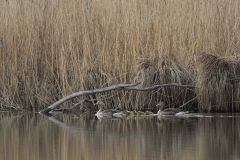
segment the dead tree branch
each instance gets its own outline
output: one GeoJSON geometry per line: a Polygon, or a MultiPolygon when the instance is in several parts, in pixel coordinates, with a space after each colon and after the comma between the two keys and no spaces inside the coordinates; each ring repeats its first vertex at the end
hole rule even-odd
{"type": "Polygon", "coordinates": [[[147,91],[159,88],[168,87],[172,87],[174,86],[184,88],[195,88],[195,86],[193,85],[184,85],[177,83],[168,83],[170,84],[165,84],[157,85],[149,87],[144,88],[134,87],[127,87],[122,89],[127,90],[132,90],[143,91],[147,91]]]}
{"type": "MultiPolygon", "coordinates": [[[[52,110],[60,105],[66,101],[79,96],[92,94],[101,93],[113,90],[132,90],[143,91],[147,91],[159,88],[166,87],[171,87],[173,86],[187,88],[195,88],[195,86],[191,85],[182,85],[178,83],[174,83],[158,85],[153,86],[149,87],[143,88],[136,87],[139,83],[135,84],[120,84],[99,89],[84,91],[77,92],[62,98],[51,105],[45,109],[40,111],[41,114],[45,114],[50,112],[52,110]]],[[[85,99],[77,104],[78,105],[82,104],[84,102],[89,101],[85,99]]]]}

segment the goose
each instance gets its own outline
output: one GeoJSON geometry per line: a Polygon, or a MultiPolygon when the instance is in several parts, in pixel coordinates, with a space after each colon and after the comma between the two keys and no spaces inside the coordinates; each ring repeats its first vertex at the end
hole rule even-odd
{"type": "Polygon", "coordinates": [[[95,106],[99,106],[99,110],[98,111],[95,115],[98,117],[110,117],[108,118],[113,117],[122,117],[123,115],[123,111],[115,109],[102,110],[104,109],[102,108],[106,105],[101,101],[97,101],[94,105],[95,106]]]}
{"type": "Polygon", "coordinates": [[[145,112],[142,111],[138,111],[138,115],[145,115],[145,112]]]}
{"type": "Polygon", "coordinates": [[[133,112],[134,117],[135,116],[139,115],[138,114],[138,113],[135,109],[133,112]]]}
{"type": "Polygon", "coordinates": [[[126,110],[125,113],[126,117],[127,116],[133,115],[133,112],[131,111],[126,110]]]}
{"type": "Polygon", "coordinates": [[[148,115],[152,115],[154,113],[150,111],[146,111],[145,114],[148,115]]]}
{"type": "Polygon", "coordinates": [[[165,104],[162,102],[160,102],[155,106],[160,107],[158,113],[156,114],[161,115],[183,115],[188,113],[188,111],[182,111],[182,107],[178,108],[171,108],[163,109],[165,108],[165,104]]]}

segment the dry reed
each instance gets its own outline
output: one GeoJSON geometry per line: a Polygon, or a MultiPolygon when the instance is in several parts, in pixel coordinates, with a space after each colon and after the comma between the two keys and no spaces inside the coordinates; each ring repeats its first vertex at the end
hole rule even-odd
{"type": "Polygon", "coordinates": [[[238,59],[220,57],[207,52],[203,52],[199,57],[198,62],[197,76],[196,81],[196,85],[197,89],[196,90],[200,100],[200,105],[203,110],[212,111],[226,111],[230,110],[232,111],[239,110],[239,95],[240,97],[239,90],[239,79],[236,79],[240,73],[237,69],[240,62],[238,59]]]}
{"type": "MultiPolygon", "coordinates": [[[[0,103],[2,107],[10,107],[18,109],[40,109],[47,106],[62,97],[77,91],[98,88],[119,83],[129,83],[145,74],[148,79],[140,79],[146,85],[158,83],[177,82],[185,84],[194,83],[196,70],[195,63],[197,54],[203,50],[209,50],[213,53],[226,56],[235,56],[239,53],[240,5],[238,0],[234,0],[230,2],[224,0],[198,1],[184,0],[180,1],[138,0],[129,1],[125,0],[83,0],[79,1],[59,0],[54,1],[44,0],[9,0],[1,1],[0,14],[0,42],[1,60],[0,103]],[[145,69],[141,65],[141,59],[148,59],[150,66],[145,69]]],[[[124,107],[132,107],[138,109],[146,106],[150,106],[161,98],[171,96],[164,101],[177,104],[191,98],[191,91],[181,90],[174,88],[168,88],[157,92],[145,93],[119,92],[113,100],[113,104],[124,104],[124,107]]],[[[116,94],[112,92],[108,94],[116,94]]]]}

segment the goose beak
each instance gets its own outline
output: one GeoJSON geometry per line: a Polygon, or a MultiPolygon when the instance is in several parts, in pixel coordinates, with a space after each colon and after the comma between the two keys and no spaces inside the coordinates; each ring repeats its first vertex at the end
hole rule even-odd
{"type": "Polygon", "coordinates": [[[94,103],[94,106],[98,106],[99,102],[95,102],[97,103],[94,103]]]}
{"type": "Polygon", "coordinates": [[[96,103],[94,103],[94,108],[97,109],[98,109],[98,104],[96,103]]]}

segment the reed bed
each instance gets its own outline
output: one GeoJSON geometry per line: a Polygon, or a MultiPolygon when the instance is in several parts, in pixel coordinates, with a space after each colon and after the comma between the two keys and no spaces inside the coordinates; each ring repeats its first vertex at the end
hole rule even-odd
{"type": "MultiPolygon", "coordinates": [[[[64,96],[80,90],[86,90],[99,88],[120,83],[130,83],[141,80],[143,86],[161,83],[170,83],[195,84],[197,76],[197,57],[203,50],[207,50],[216,55],[235,58],[239,55],[240,9],[239,0],[234,0],[230,2],[224,0],[198,1],[184,0],[180,1],[138,0],[129,1],[125,0],[71,0],[10,0],[2,1],[0,8],[0,49],[1,53],[0,78],[0,101],[1,107],[32,110],[38,110],[45,107],[64,96]]],[[[145,93],[127,92],[122,91],[106,93],[107,96],[113,95],[113,99],[108,103],[116,104],[121,108],[128,108],[139,109],[145,107],[152,108],[157,101],[162,100],[172,106],[185,102],[195,96],[195,92],[176,88],[166,88],[145,93]]],[[[230,107],[222,107],[227,111],[230,107]]],[[[99,98],[100,94],[93,96],[99,98]]],[[[239,89],[235,92],[239,94],[239,89]]]]}
{"type": "Polygon", "coordinates": [[[228,57],[229,58],[224,57],[220,57],[207,52],[203,52],[199,57],[198,61],[198,65],[196,83],[196,91],[201,103],[200,105],[203,110],[212,111],[219,111],[228,110],[235,111],[240,109],[239,100],[240,95],[239,92],[239,79],[235,78],[240,76],[240,71],[239,73],[240,59],[235,59],[228,57]]]}

